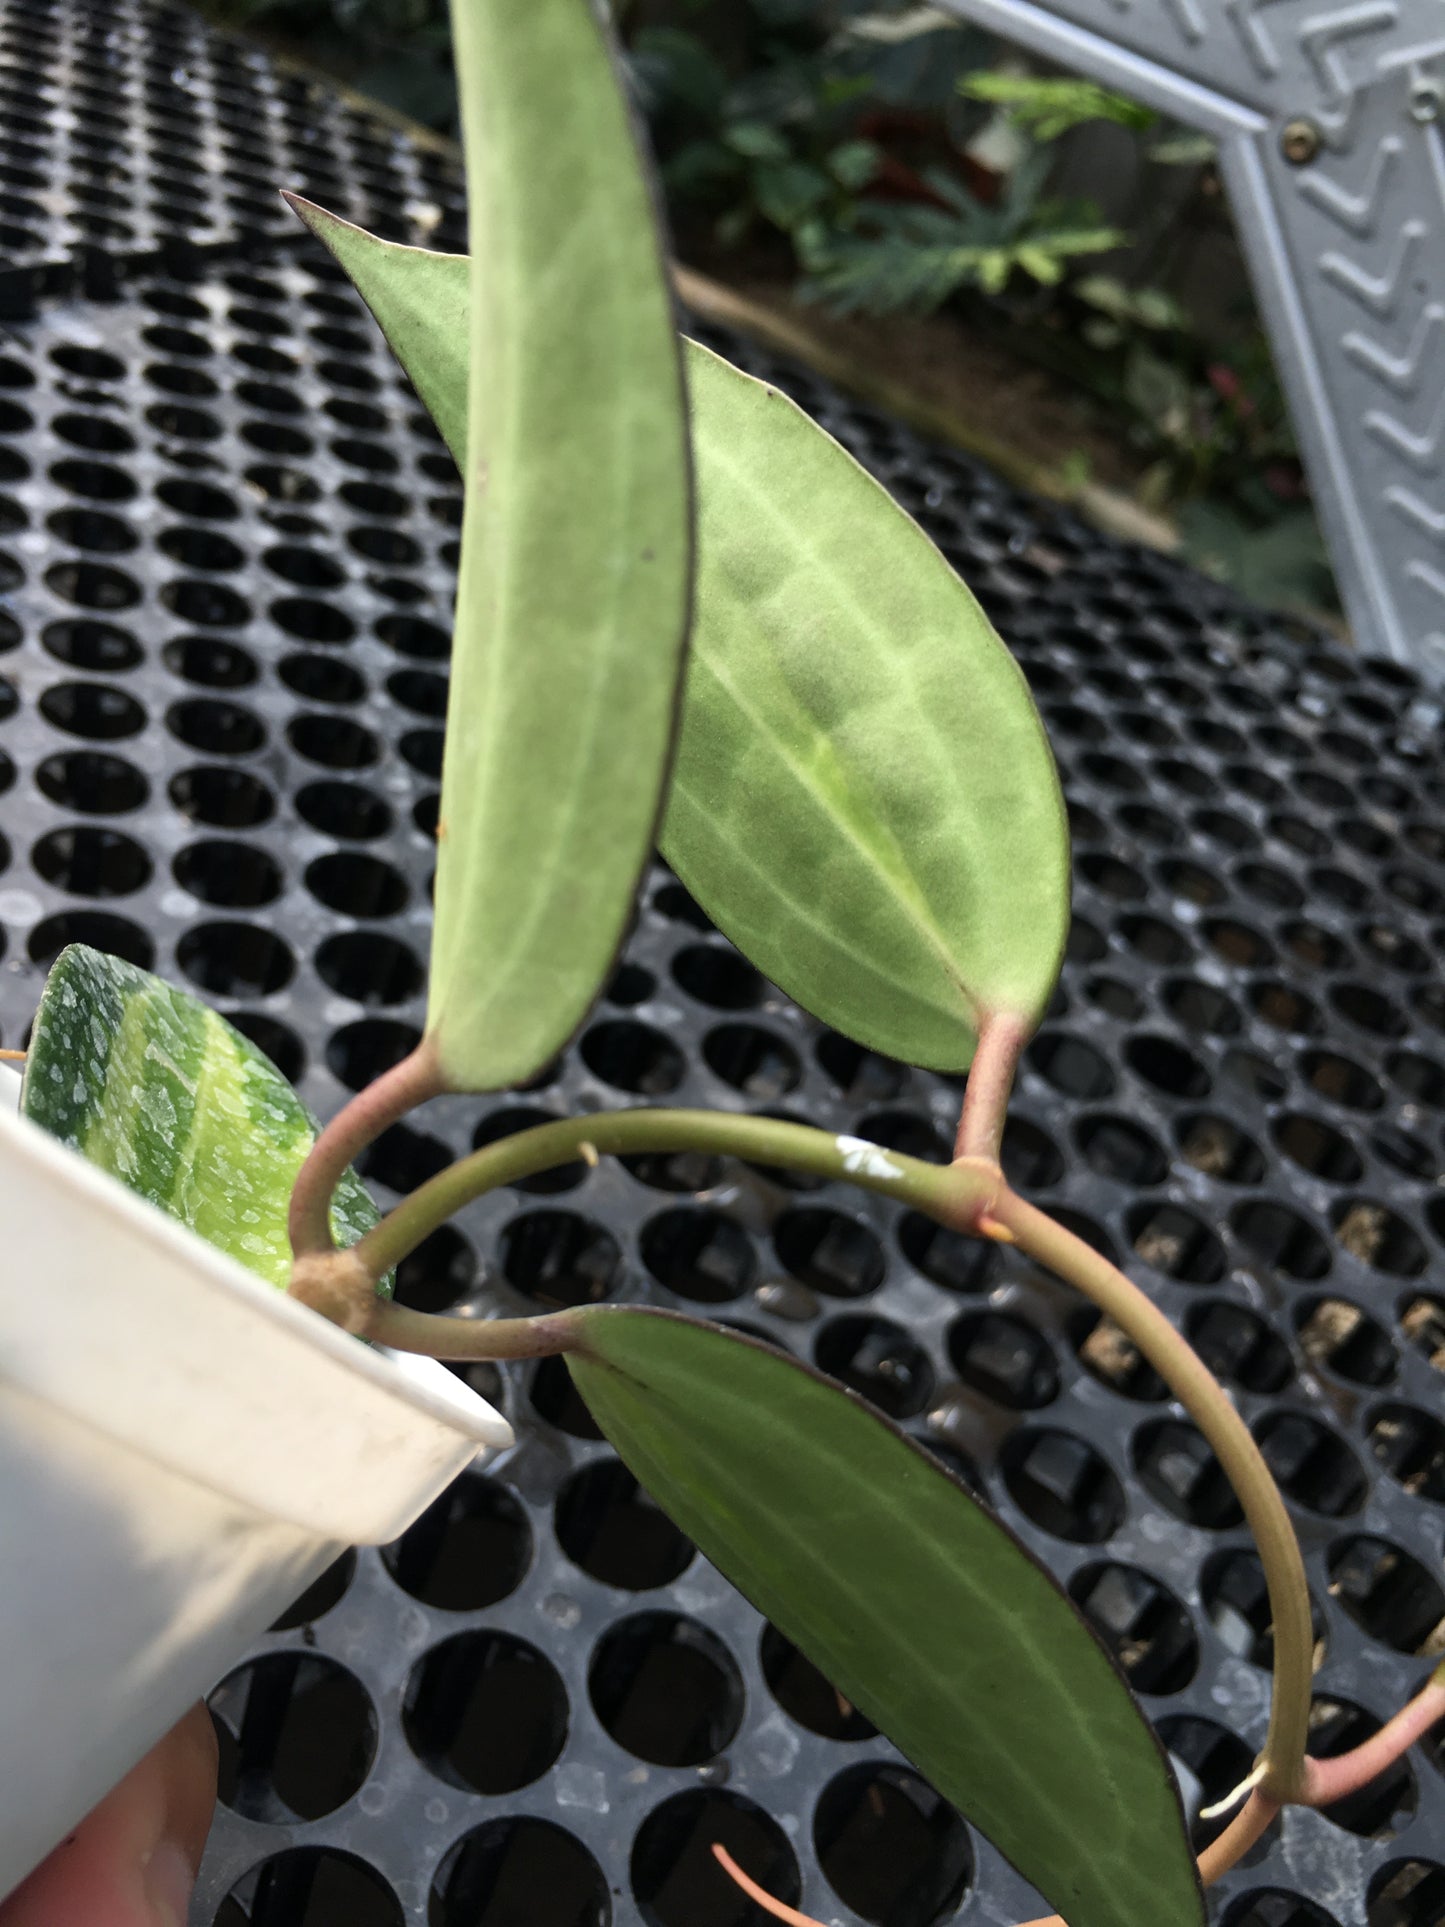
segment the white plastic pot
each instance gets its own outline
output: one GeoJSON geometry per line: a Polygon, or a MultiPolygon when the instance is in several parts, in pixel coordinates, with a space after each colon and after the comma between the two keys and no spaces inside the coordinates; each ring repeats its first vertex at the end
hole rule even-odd
{"type": "Polygon", "coordinates": [[[441,1365],[365,1347],[267,1286],[14,1114],[19,1080],[0,1066],[0,1896],[8,1892],[346,1545],[390,1541],[482,1450],[512,1442],[504,1419],[441,1365]]]}

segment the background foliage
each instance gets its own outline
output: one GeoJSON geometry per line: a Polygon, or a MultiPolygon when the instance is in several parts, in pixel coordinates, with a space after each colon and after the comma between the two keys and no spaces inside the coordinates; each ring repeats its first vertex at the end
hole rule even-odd
{"type": "MultiPolygon", "coordinates": [[[[1131,453],[1140,501],[1176,521],[1190,559],[1264,602],[1333,607],[1334,590],[1269,351],[1232,239],[1207,143],[1087,80],[1038,74],[994,38],[913,0],[618,0],[635,95],[657,149],[679,254],[718,276],[793,285],[802,297],[840,313],[940,312],[958,326],[991,337],[1082,393],[1131,453]]],[[[223,23],[257,32],[415,119],[454,132],[455,110],[444,0],[209,0],[223,23]]]]}

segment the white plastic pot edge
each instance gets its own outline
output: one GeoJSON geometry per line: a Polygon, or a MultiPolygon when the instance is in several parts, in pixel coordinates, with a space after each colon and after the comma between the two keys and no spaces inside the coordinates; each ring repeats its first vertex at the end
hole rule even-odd
{"type": "Polygon", "coordinates": [[[479,1450],[513,1443],[506,1419],[439,1363],[366,1346],[266,1284],[15,1113],[19,1079],[0,1070],[0,1376],[110,1437],[252,1508],[341,1543],[382,1543],[396,1536],[479,1450]]]}

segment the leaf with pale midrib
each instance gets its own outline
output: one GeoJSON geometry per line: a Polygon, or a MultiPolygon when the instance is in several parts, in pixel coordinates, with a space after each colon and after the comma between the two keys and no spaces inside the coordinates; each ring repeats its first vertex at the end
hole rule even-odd
{"type": "Polygon", "coordinates": [[[1074,1927],[1202,1927],[1205,1909],[1177,1791],[1164,1751],[1107,1653],[1045,1570],[995,1517],[913,1442],[852,1394],[765,1344],[666,1312],[592,1307],[570,1315],[577,1348],[566,1354],[570,1372],[598,1425],[642,1484],[717,1567],[991,1840],[1074,1927]]]}
{"type": "MultiPolygon", "coordinates": [[[[660,845],[711,918],[774,981],[832,1026],[887,1055],[949,1071],[968,1064],[980,1017],[994,1009],[1038,1021],[1056,979],[1069,919],[1068,835],[1056,770],[1026,683],[972,596],[918,527],[850,457],[787,399],[691,343],[688,358],[698,495],[696,608],[681,731],[660,845]]],[[[467,303],[465,258],[423,254],[380,241],[308,204],[292,201],[358,285],[458,456],[465,459],[467,374],[453,318],[467,303]]]]}

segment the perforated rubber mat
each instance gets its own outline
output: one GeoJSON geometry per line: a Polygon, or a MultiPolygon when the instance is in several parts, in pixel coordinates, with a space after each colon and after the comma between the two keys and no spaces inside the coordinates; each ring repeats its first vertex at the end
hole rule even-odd
{"type": "MultiPolygon", "coordinates": [[[[221,211],[291,174],[318,96],[169,15],[8,5],[0,10],[0,52],[48,133],[7,120],[2,150],[78,141],[109,92],[134,182],[126,236],[83,232],[85,195],[4,213],[40,313],[0,341],[0,1034],[21,1041],[49,959],[72,938],[110,948],[203,991],[268,1049],[323,1114],[418,1036],[460,498],[453,467],[357,303],[312,247],[221,211]],[[192,87],[216,245],[158,255],[156,61],[175,54],[192,87]],[[51,286],[31,270],[101,248],[111,299],[69,269],[51,286]],[[221,129],[237,95],[259,115],[244,164],[221,129]]],[[[1036,688],[1063,768],[1076,838],[1076,921],[1059,997],[1024,1066],[1005,1154],[1014,1181],[1132,1268],[1230,1384],[1283,1484],[1304,1540],[1320,1628],[1316,1752],[1350,1746],[1399,1706],[1445,1644],[1445,1196],[1438,1185],[1445,1120],[1445,843],[1440,710],[1401,673],[1262,615],[1173,563],[1119,544],[724,335],[709,342],[788,388],[914,511],[978,592],[1036,688]]],[[[831,1923],[1009,1923],[1039,1911],[1014,1875],[697,1556],[611,1458],[555,1363],[476,1373],[518,1428],[516,1450],[456,1485],[396,1547],[347,1557],[215,1692],[224,1796],[192,1918],[197,1927],[621,1927],[761,1927],[706,1857],[718,1837],[776,1894],[831,1923]]],[[[402,1269],[401,1297],[428,1310],[646,1300],[736,1321],[854,1384],[957,1468],[1059,1575],[1117,1653],[1199,1805],[1244,1775],[1266,1725],[1268,1633],[1259,1569],[1215,1461],[1123,1338],[1017,1257],[957,1240],[875,1198],[722,1161],[661,1156],[551,1174],[477,1204],[402,1269]]],[[[409,1188],[474,1143],[555,1114],[660,1100],[787,1113],[927,1157],[947,1154],[961,1088],[874,1057],[804,1018],[712,931],[675,878],[650,877],[624,961],[577,1044],[525,1094],[441,1103],[383,1137],[363,1167],[381,1196],[409,1188]]],[[[1433,1927],[1445,1918],[1445,1758],[1429,1746],[1330,1815],[1298,1813],[1217,1891],[1227,1927],[1433,1927]]],[[[323,102],[316,190],[374,224],[405,223],[410,194],[456,207],[452,164],[392,136],[364,185],[353,110],[323,102]]]]}

